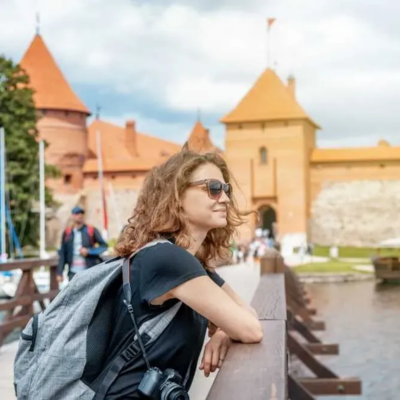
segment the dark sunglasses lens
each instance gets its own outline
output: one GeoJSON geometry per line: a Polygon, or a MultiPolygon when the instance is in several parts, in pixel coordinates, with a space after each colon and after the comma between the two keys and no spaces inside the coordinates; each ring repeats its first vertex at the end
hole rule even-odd
{"type": "Polygon", "coordinates": [[[229,183],[224,185],[224,190],[227,196],[230,197],[231,197],[232,191],[231,185],[229,183]]]}
{"type": "Polygon", "coordinates": [[[209,190],[211,197],[216,198],[218,198],[220,195],[222,191],[222,183],[218,181],[210,181],[209,184],[209,190]]]}

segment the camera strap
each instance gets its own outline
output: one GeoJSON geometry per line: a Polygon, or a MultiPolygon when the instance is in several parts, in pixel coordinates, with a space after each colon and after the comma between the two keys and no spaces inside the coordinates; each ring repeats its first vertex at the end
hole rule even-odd
{"type": "Polygon", "coordinates": [[[152,368],[151,367],[145,348],[146,345],[149,344],[158,338],[174,318],[182,304],[181,302],[176,303],[175,305],[163,313],[151,320],[146,322],[139,328],[136,319],[131,301],[132,301],[132,295],[130,281],[130,266],[132,258],[140,251],[148,247],[151,247],[160,243],[167,243],[173,245],[170,241],[163,239],[156,239],[137,250],[129,257],[125,259],[122,266],[124,303],[127,308],[135,329],[136,334],[135,335],[134,340],[138,342],[148,369],[152,368]],[[145,345],[143,343],[143,338],[145,338],[145,345]]]}

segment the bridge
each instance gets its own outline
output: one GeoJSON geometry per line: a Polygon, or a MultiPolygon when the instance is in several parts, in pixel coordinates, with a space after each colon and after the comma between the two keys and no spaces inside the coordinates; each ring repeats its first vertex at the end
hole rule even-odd
{"type": "MultiPolygon", "coordinates": [[[[240,296],[251,303],[258,313],[264,332],[264,339],[262,343],[253,345],[233,343],[221,369],[210,378],[206,378],[199,371],[190,390],[191,400],[229,400],[233,399],[272,400],[315,400],[316,396],[329,395],[361,395],[361,381],[356,378],[341,378],[315,356],[339,354],[339,344],[323,343],[314,332],[326,329],[324,322],[316,319],[317,310],[312,308],[306,292],[293,271],[285,265],[279,253],[271,250],[261,261],[260,265],[244,264],[219,268],[220,275],[237,291],[240,296]],[[311,372],[313,377],[300,377],[292,371],[291,363],[298,363],[311,372]]],[[[4,341],[14,329],[24,327],[34,312],[34,303],[41,309],[45,309],[45,299],[50,301],[58,294],[58,286],[56,278],[56,259],[45,260],[31,259],[0,264],[0,271],[22,270],[22,275],[14,298],[0,304],[0,310],[7,314],[0,324],[0,368],[2,372],[0,379],[0,398],[4,400],[15,399],[12,372],[17,343],[3,345],[4,341]],[[45,265],[49,270],[49,291],[40,293],[34,280],[34,270],[45,265]]]]}

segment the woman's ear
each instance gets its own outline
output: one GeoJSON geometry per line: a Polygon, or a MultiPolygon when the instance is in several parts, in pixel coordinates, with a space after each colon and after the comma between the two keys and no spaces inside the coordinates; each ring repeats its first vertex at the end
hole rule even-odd
{"type": "Polygon", "coordinates": [[[188,141],[186,141],[181,150],[181,152],[185,152],[190,151],[189,146],[189,145],[188,141]]]}

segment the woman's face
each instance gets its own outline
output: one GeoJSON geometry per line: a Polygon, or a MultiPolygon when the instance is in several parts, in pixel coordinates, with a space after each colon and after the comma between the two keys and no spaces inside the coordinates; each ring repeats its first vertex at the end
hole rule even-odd
{"type": "MultiPolygon", "coordinates": [[[[210,198],[206,183],[199,185],[188,187],[183,194],[181,201],[181,205],[190,225],[195,228],[208,232],[210,229],[225,227],[227,223],[227,208],[229,205],[229,198],[223,190],[219,199],[214,199],[210,198]]],[[[225,183],[222,173],[218,167],[213,164],[203,164],[194,171],[189,179],[189,183],[205,180],[213,179],[225,183]]]]}

